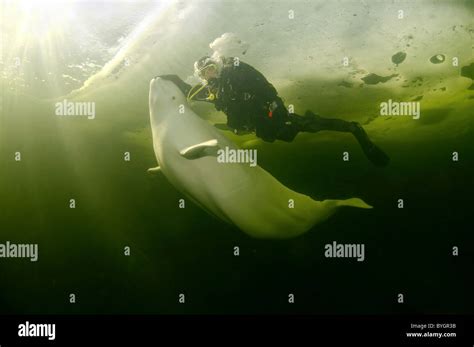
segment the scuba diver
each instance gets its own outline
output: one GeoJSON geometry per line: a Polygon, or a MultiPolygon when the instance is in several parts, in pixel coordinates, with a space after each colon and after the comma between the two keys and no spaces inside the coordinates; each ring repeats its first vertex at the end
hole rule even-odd
{"type": "Polygon", "coordinates": [[[352,133],[359,143],[364,153],[375,166],[386,166],[389,161],[389,157],[369,139],[365,131],[359,123],[330,118],[324,118],[308,110],[304,116],[289,112],[273,86],[261,73],[251,66],[232,57],[217,59],[206,56],[195,62],[194,66],[196,74],[203,82],[193,87],[183,81],[176,75],[162,75],[161,78],[173,81],[190,100],[203,101],[213,103],[216,109],[225,113],[227,117],[227,125],[217,124],[218,129],[230,130],[239,135],[255,132],[256,136],[267,142],[273,142],[277,140],[291,142],[299,132],[309,132],[313,133],[324,130],[328,130],[352,133]]]}

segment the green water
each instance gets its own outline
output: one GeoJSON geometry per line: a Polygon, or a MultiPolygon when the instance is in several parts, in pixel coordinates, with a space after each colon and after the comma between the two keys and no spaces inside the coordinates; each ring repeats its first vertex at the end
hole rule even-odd
{"type": "MultiPolygon", "coordinates": [[[[404,4],[407,13],[418,15],[402,25],[389,17],[398,6],[375,3],[364,6],[355,1],[327,4],[302,1],[290,4],[284,2],[241,7],[231,3],[202,2],[205,12],[201,22],[174,23],[172,16],[152,23],[163,32],[152,47],[148,36],[139,36],[126,53],[133,60],[129,69],[111,59],[113,71],[82,76],[82,90],[58,82],[68,61],[82,59],[79,52],[69,58],[62,55],[49,80],[38,59],[31,59],[21,74],[7,69],[14,55],[3,46],[2,107],[0,130],[0,242],[39,243],[39,262],[22,259],[0,259],[0,313],[391,313],[395,312],[464,313],[474,310],[472,272],[474,257],[472,222],[474,160],[473,143],[474,91],[468,89],[472,81],[460,74],[461,68],[472,63],[473,8],[466,2],[404,4]],[[374,168],[351,135],[326,132],[299,135],[293,143],[263,143],[252,135],[241,137],[225,133],[242,147],[258,148],[258,164],[291,189],[318,199],[360,197],[375,208],[371,210],[341,209],[334,217],[300,237],[285,241],[257,240],[220,221],[189,202],[184,210],[177,207],[181,194],[161,175],[152,180],[145,171],[155,165],[148,114],[148,82],[156,74],[174,72],[184,78],[192,73],[192,62],[208,51],[208,43],[226,31],[238,33],[251,45],[243,60],[257,67],[272,81],[287,104],[293,104],[298,114],[310,109],[322,115],[361,122],[372,139],[392,158],[388,168],[374,168]],[[54,113],[54,102],[64,99],[96,102],[97,119],[57,117],[54,113]],[[379,116],[379,104],[389,99],[407,101],[421,96],[421,118],[379,116]],[[366,260],[324,258],[324,245],[332,242],[365,243],[366,260]],[[303,28],[318,29],[308,24],[325,21],[325,10],[351,22],[337,21],[324,27],[324,36],[312,35],[303,28]],[[281,34],[270,29],[287,15],[288,7],[305,16],[298,24],[282,22],[281,34]],[[360,79],[371,72],[382,76],[399,75],[387,82],[370,85],[360,79]],[[397,66],[391,62],[391,56],[401,50],[407,51],[407,59],[397,66]],[[348,69],[339,68],[341,53],[352,57],[348,69]],[[429,57],[445,53],[447,62],[433,65],[429,57]],[[178,304],[178,293],[186,293],[186,305],[178,304]],[[397,304],[397,293],[404,293],[405,304],[397,304]],[[344,150],[350,152],[350,162],[341,161],[344,150]],[[295,293],[295,304],[288,305],[288,293],[295,293]],[[453,56],[459,57],[459,67],[449,65],[453,56]],[[69,293],[76,293],[77,303],[69,304],[69,293]],[[459,246],[459,257],[452,256],[452,246],[459,246]],[[69,209],[69,199],[76,199],[76,209],[69,209]],[[234,246],[240,246],[240,257],[233,256],[234,246]],[[125,246],[131,247],[131,256],[123,256],[125,246]],[[396,208],[399,198],[404,199],[404,209],[396,208]],[[452,152],[459,152],[459,161],[452,161],[452,152]],[[46,76],[43,86],[34,76],[46,76]],[[124,152],[130,152],[131,161],[124,161],[124,152]],[[21,152],[21,161],[15,161],[15,152],[21,152]],[[274,47],[275,38],[284,48],[274,47]],[[191,37],[193,30],[203,34],[191,37]],[[443,15],[465,13],[456,17],[443,15]],[[239,18],[228,25],[229,18],[239,18]]],[[[226,119],[207,105],[193,104],[195,111],[211,122],[226,119]]],[[[124,13],[117,13],[117,24],[125,20],[124,13]]]]}

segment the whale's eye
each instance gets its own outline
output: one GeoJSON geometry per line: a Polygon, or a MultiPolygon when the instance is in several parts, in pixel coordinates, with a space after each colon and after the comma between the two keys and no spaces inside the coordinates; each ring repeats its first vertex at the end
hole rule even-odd
{"type": "Polygon", "coordinates": [[[172,96],[172,100],[175,100],[175,96],[172,96]]]}

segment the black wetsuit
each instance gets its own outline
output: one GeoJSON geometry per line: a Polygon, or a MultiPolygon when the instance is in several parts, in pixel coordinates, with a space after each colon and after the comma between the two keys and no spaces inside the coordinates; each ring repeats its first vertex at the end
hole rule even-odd
{"type": "MultiPolygon", "coordinates": [[[[276,140],[292,141],[300,130],[291,120],[292,116],[288,112],[282,100],[273,86],[262,74],[251,66],[243,62],[235,65],[232,58],[226,58],[219,78],[209,80],[208,87],[197,95],[197,99],[213,103],[217,110],[224,112],[227,117],[227,127],[237,133],[255,132],[256,136],[268,142],[272,142],[276,140]],[[216,97],[211,100],[205,98],[210,90],[216,97]]],[[[164,75],[160,77],[172,80],[187,95],[192,87],[184,82],[175,75],[164,75]]]]}
{"type": "MultiPolygon", "coordinates": [[[[299,132],[315,132],[323,130],[330,130],[346,132],[351,132],[356,138],[369,159],[377,165],[382,166],[386,165],[389,159],[376,145],[372,143],[361,126],[355,122],[350,122],[339,119],[323,118],[309,111],[303,116],[288,112],[282,100],[273,86],[261,73],[251,66],[241,61],[234,65],[234,58],[225,58],[219,77],[208,81],[208,86],[196,95],[196,99],[213,103],[217,110],[224,112],[227,116],[227,127],[237,133],[255,132],[256,136],[268,142],[274,142],[276,139],[291,142],[299,132]],[[214,98],[208,98],[209,94],[213,94],[214,98]]],[[[184,94],[188,95],[192,87],[184,82],[177,75],[163,75],[159,77],[171,80],[182,90],[184,94]]]]}
{"type": "Polygon", "coordinates": [[[288,141],[292,141],[298,132],[291,124],[289,114],[282,100],[273,86],[261,73],[248,64],[241,62],[236,66],[231,58],[226,60],[220,74],[219,78],[210,81],[210,86],[216,88],[216,94],[215,105],[216,109],[224,112],[227,116],[227,126],[240,132],[255,131],[256,136],[268,142],[272,142],[278,139],[288,141]]]}

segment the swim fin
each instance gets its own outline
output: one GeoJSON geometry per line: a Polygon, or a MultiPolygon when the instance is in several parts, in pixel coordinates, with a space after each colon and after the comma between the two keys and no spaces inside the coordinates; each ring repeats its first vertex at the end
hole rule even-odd
{"type": "Polygon", "coordinates": [[[352,132],[358,141],[362,148],[362,149],[369,160],[375,165],[381,167],[386,166],[390,160],[388,156],[377,146],[371,141],[365,131],[360,124],[356,122],[352,122],[353,128],[352,132]]]}

